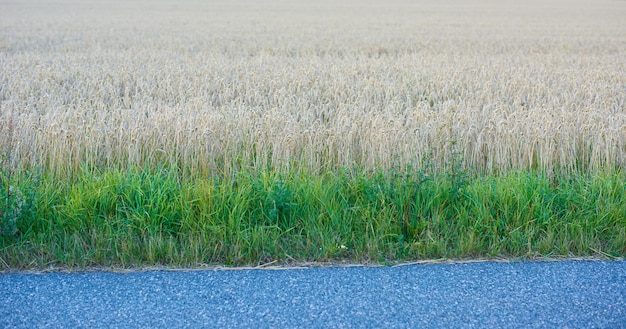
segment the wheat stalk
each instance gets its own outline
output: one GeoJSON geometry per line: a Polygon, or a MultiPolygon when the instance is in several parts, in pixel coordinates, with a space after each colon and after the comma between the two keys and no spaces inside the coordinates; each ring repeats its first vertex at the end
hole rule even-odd
{"type": "Polygon", "coordinates": [[[28,26],[16,17],[1,16],[8,32],[4,34],[0,76],[7,101],[19,119],[15,138],[4,138],[2,148],[12,150],[15,168],[40,167],[55,173],[69,174],[85,163],[94,166],[141,166],[167,164],[201,172],[231,171],[243,166],[293,169],[294,163],[314,171],[332,167],[388,168],[421,163],[427,154],[434,168],[442,169],[461,151],[464,166],[483,173],[534,168],[547,171],[624,167],[626,159],[624,107],[626,76],[623,60],[625,44],[620,22],[622,7],[575,2],[567,6],[571,16],[591,11],[598,14],[572,21],[569,15],[541,12],[551,7],[536,1],[536,7],[518,8],[523,16],[511,16],[510,4],[476,2],[477,6],[512,19],[510,26],[494,18],[475,25],[481,17],[460,17],[432,3],[432,11],[441,19],[437,29],[423,20],[407,20],[402,12],[423,15],[398,3],[381,4],[377,15],[364,9],[363,16],[329,16],[320,24],[301,19],[304,12],[295,12],[283,21],[262,21],[272,33],[260,34],[241,12],[231,8],[222,13],[242,17],[237,35],[217,19],[210,22],[192,12],[181,29],[148,18],[122,23],[117,31],[82,20],[67,21],[55,11],[28,26]],[[545,17],[532,31],[520,32],[516,29],[527,25],[529,17],[545,17]],[[476,33],[457,30],[455,23],[476,28],[476,33]],[[323,28],[324,21],[340,25],[341,29],[323,28]],[[300,28],[284,29],[295,21],[300,28]],[[53,28],[39,28],[48,21],[53,28]],[[550,26],[563,26],[563,30],[552,30],[550,26]],[[75,40],[70,44],[63,43],[64,38],[75,40]]]}

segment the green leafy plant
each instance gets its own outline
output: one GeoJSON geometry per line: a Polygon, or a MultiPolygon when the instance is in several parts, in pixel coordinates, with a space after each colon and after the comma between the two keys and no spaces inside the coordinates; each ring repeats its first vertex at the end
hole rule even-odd
{"type": "Polygon", "coordinates": [[[450,161],[446,164],[447,168],[445,174],[447,178],[450,182],[450,195],[454,200],[458,200],[462,196],[464,189],[469,183],[469,175],[467,170],[463,166],[463,156],[462,152],[456,150],[457,141],[451,141],[451,149],[452,157],[450,161]]]}
{"type": "Polygon", "coordinates": [[[256,201],[260,207],[262,214],[262,222],[266,225],[277,225],[283,229],[289,229],[295,224],[290,220],[293,211],[296,205],[293,192],[282,178],[274,175],[261,175],[256,181],[253,181],[253,186],[257,199],[256,201]]]}
{"type": "Polygon", "coordinates": [[[9,184],[4,196],[5,201],[4,206],[0,211],[1,220],[0,235],[7,236],[15,236],[18,232],[17,224],[18,220],[21,216],[23,208],[25,205],[25,198],[19,189],[9,184]]]}

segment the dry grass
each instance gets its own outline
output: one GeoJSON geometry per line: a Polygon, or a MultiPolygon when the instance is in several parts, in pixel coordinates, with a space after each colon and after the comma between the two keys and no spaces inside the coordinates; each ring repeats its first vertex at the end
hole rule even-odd
{"type": "Polygon", "coordinates": [[[316,170],[343,166],[388,167],[411,163],[419,165],[426,155],[438,169],[448,163],[455,152],[461,152],[466,167],[489,173],[512,169],[579,170],[626,166],[626,3],[622,1],[459,1],[428,1],[415,4],[409,1],[280,2],[166,2],[132,1],[95,2],[0,1],[0,96],[2,107],[0,146],[4,151],[10,144],[8,126],[11,110],[16,112],[15,138],[12,149],[17,168],[40,167],[59,174],[70,174],[81,165],[116,166],[159,164],[177,165],[192,172],[229,171],[238,166],[277,167],[302,166],[316,170]]]}

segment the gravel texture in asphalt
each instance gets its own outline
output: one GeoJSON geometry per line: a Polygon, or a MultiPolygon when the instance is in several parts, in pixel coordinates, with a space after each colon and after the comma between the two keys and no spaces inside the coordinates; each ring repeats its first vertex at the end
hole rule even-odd
{"type": "Polygon", "coordinates": [[[140,271],[125,273],[103,272],[68,273],[17,273],[0,275],[0,328],[158,328],[243,327],[312,328],[316,327],[423,328],[626,328],[626,261],[557,261],[553,262],[491,262],[415,265],[388,267],[318,267],[301,269],[255,270],[140,271]]]}

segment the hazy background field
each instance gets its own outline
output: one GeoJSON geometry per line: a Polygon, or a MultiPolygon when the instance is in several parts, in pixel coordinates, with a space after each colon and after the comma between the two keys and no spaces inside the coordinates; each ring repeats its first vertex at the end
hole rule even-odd
{"type": "Polygon", "coordinates": [[[0,1],[0,94],[2,113],[0,144],[3,151],[11,149],[12,167],[37,167],[60,174],[70,174],[83,163],[90,166],[169,165],[200,173],[228,171],[238,166],[285,168],[299,166],[315,170],[340,167],[386,168],[408,164],[422,166],[424,156],[438,169],[460,153],[465,167],[486,173],[512,169],[579,170],[626,166],[626,2],[611,0],[587,1],[204,1],[0,1]]]}

